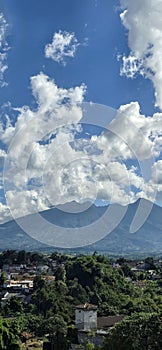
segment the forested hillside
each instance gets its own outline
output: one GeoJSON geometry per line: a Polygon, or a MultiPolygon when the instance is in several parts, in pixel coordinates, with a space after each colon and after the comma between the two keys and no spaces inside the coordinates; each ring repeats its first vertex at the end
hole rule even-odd
{"type": "MultiPolygon", "coordinates": [[[[80,256],[76,257],[63,255],[54,252],[50,257],[38,255],[37,258],[50,266],[55,260],[56,266],[54,274],[56,279],[49,283],[47,279],[48,273],[44,273],[34,277],[34,284],[29,303],[25,304],[16,297],[11,298],[4,306],[1,306],[0,341],[0,349],[10,349],[11,345],[16,344],[11,349],[21,349],[22,344],[20,340],[23,331],[34,334],[39,337],[43,337],[48,334],[52,334],[55,340],[56,349],[69,349],[69,345],[75,336],[74,328],[74,322],[75,306],[81,303],[90,303],[98,306],[98,316],[118,315],[122,314],[127,316],[122,322],[113,328],[106,339],[106,343],[103,349],[117,349],[122,350],[141,349],[150,349],[145,347],[144,341],[148,338],[152,345],[151,349],[161,349],[162,324],[161,313],[162,315],[162,279],[154,280],[150,280],[147,276],[147,272],[135,274],[124,259],[117,269],[112,265],[107,257],[95,254],[91,256],[80,256]],[[142,288],[138,286],[138,282],[143,281],[145,282],[142,288]]],[[[31,260],[30,264],[36,264],[37,260],[31,253],[21,254],[16,255],[20,258],[31,260]]],[[[4,274],[1,274],[1,290],[3,281],[4,274]]],[[[157,273],[161,274],[161,267],[157,273]]]]}

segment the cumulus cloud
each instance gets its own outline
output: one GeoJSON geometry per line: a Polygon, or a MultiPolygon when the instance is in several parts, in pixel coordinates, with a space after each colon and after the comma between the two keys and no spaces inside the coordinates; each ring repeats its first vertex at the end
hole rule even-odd
{"type": "MultiPolygon", "coordinates": [[[[32,109],[28,106],[14,109],[18,115],[14,122],[9,112],[0,122],[0,141],[2,145],[0,155],[4,162],[4,187],[7,204],[13,216],[17,217],[38,211],[44,210],[52,206],[66,203],[74,200],[79,201],[102,199],[104,201],[126,204],[133,202],[141,196],[154,201],[155,191],[160,191],[159,182],[154,180],[155,167],[161,172],[161,165],[158,161],[161,155],[162,147],[162,134],[161,113],[157,113],[150,117],[141,114],[139,104],[134,102],[119,108],[116,115],[108,126],[108,130],[102,132],[98,135],[85,136],[81,124],[83,112],[82,104],[86,90],[84,85],[66,89],[57,86],[56,82],[45,74],[41,73],[31,78],[31,90],[37,104],[37,109],[32,109]],[[150,175],[146,178],[142,173],[140,166],[147,159],[152,159],[150,175]],[[7,155],[4,149],[8,148],[7,155]]],[[[3,207],[1,213],[6,221],[6,211],[7,207],[3,207]]]]}
{"type": "Polygon", "coordinates": [[[126,74],[126,76],[132,78],[138,73],[150,79],[153,83],[155,89],[156,105],[162,109],[162,62],[161,58],[162,54],[162,2],[158,0],[142,0],[120,0],[121,6],[123,11],[120,16],[123,24],[128,31],[128,43],[130,50],[130,54],[127,58],[124,54],[123,59],[123,66],[121,70],[121,74],[126,74]]]}
{"type": "Polygon", "coordinates": [[[2,87],[6,85],[6,84],[4,81],[4,74],[8,67],[7,64],[7,54],[8,48],[9,50],[8,44],[6,40],[7,29],[8,25],[4,17],[3,13],[0,13],[0,87],[2,87]]]}
{"type": "Polygon", "coordinates": [[[75,130],[79,130],[79,127],[74,127],[82,117],[82,113],[81,104],[87,87],[83,85],[67,89],[60,88],[47,76],[42,73],[31,78],[32,93],[36,100],[38,105],[37,110],[32,110],[28,107],[17,108],[18,117],[15,123],[8,121],[5,125],[1,120],[0,135],[0,140],[3,145],[8,147],[8,154],[5,162],[4,169],[5,191],[7,200],[10,208],[15,215],[24,215],[35,210],[36,204],[39,211],[49,206],[48,190],[50,194],[50,187],[53,188],[57,204],[60,197],[59,189],[61,185],[59,182],[59,171],[69,159],[71,162],[75,157],[75,151],[70,147],[70,143],[74,138],[75,130]],[[21,197],[23,205],[18,210],[17,202],[21,197]]]}
{"type": "Polygon", "coordinates": [[[0,202],[0,224],[4,223],[10,220],[12,220],[12,216],[9,209],[7,205],[3,204],[0,202]]]}
{"type": "Polygon", "coordinates": [[[73,58],[75,55],[77,48],[79,44],[78,41],[73,32],[70,33],[66,31],[63,31],[59,30],[58,32],[54,33],[52,43],[46,45],[45,48],[45,56],[46,58],[50,58],[55,61],[64,65],[66,65],[66,59],[69,58],[73,58]]]}
{"type": "Polygon", "coordinates": [[[140,113],[140,107],[138,102],[132,102],[128,104],[121,106],[117,112],[116,116],[109,125],[109,132],[104,132],[98,136],[91,136],[95,146],[99,148],[107,158],[113,159],[117,159],[127,160],[136,159],[140,161],[147,159],[160,157],[162,149],[162,125],[161,121],[162,115],[161,113],[156,113],[151,117],[147,117],[140,113]]]}
{"type": "MultiPolygon", "coordinates": [[[[99,134],[85,136],[81,124],[83,113],[82,105],[86,91],[85,84],[67,89],[57,86],[56,82],[41,72],[40,74],[31,77],[31,91],[38,107],[33,109],[28,106],[13,109],[17,116],[14,120],[10,110],[0,120],[0,171],[4,166],[4,188],[6,199],[6,205],[0,202],[0,222],[9,220],[12,214],[14,218],[46,209],[52,206],[66,203],[74,200],[78,201],[102,199],[109,202],[127,204],[143,197],[154,201],[156,193],[162,194],[162,163],[161,159],[162,149],[162,113],[155,113],[152,117],[141,114],[138,102],[132,102],[120,107],[107,129],[99,134]],[[149,169],[143,169],[143,163],[150,160],[149,169]]],[[[162,48],[162,42],[160,26],[161,20],[159,13],[161,8],[160,2],[158,2],[158,13],[155,20],[155,1],[135,1],[121,0],[122,8],[121,20],[128,31],[129,46],[131,51],[129,57],[123,56],[123,66],[120,73],[132,78],[138,73],[148,77],[152,80],[155,87],[157,104],[162,107],[162,97],[160,87],[162,82],[160,57],[162,48]]],[[[73,33],[59,31],[55,33],[51,44],[47,44],[45,48],[45,56],[65,65],[67,57],[73,57],[79,44],[73,33]]],[[[5,41],[6,22],[2,15],[0,19],[3,25],[0,34],[0,48],[4,47],[3,52],[4,61],[7,56],[7,45],[5,41]]]]}
{"type": "Polygon", "coordinates": [[[158,160],[157,163],[156,161],[152,167],[152,178],[155,184],[160,185],[162,191],[162,160],[158,160]]]}

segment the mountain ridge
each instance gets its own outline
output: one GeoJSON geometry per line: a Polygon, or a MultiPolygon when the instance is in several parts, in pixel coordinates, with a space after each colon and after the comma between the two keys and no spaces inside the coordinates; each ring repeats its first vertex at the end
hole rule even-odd
{"type": "MultiPolygon", "coordinates": [[[[130,233],[130,225],[138,209],[141,199],[125,207],[118,204],[113,204],[110,206],[98,206],[88,203],[88,207],[82,212],[81,209],[86,207],[85,204],[71,203],[57,207],[52,208],[38,213],[40,217],[46,222],[59,228],[67,229],[67,233],[69,228],[74,229],[82,227],[88,228],[92,223],[95,229],[95,223],[101,222],[100,225],[101,232],[107,223],[105,220],[106,212],[111,207],[113,213],[115,207],[114,219],[121,209],[127,210],[121,221],[119,223],[111,232],[95,242],[92,243],[83,247],[77,247],[71,250],[91,252],[95,250],[101,253],[105,253],[118,255],[147,253],[160,254],[162,253],[162,208],[156,204],[150,202],[146,200],[142,200],[144,211],[147,206],[152,207],[150,214],[145,222],[136,233],[130,233]],[[74,212],[68,212],[68,209],[73,205],[74,212]]],[[[19,250],[23,249],[30,250],[41,250],[50,249],[57,250],[63,247],[52,246],[42,243],[26,234],[18,224],[19,223],[22,227],[25,222],[27,227],[36,224],[37,214],[31,214],[17,219],[17,222],[12,220],[0,225],[0,250],[11,249],[19,250]]],[[[94,228],[94,235],[98,236],[94,228]]],[[[46,227],[47,226],[43,226],[45,231],[46,227]]],[[[113,218],[111,218],[112,222],[113,224],[113,218]]],[[[43,231],[41,235],[45,234],[43,231]]]]}

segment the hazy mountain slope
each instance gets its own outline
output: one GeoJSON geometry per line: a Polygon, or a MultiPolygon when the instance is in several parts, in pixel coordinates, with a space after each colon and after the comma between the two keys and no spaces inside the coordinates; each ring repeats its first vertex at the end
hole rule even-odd
{"type": "MultiPolygon", "coordinates": [[[[116,254],[141,253],[153,252],[154,253],[162,253],[162,208],[154,204],[151,212],[148,218],[142,227],[137,232],[133,234],[129,232],[130,224],[136,212],[139,202],[138,200],[137,202],[128,206],[128,209],[124,217],[118,226],[109,234],[106,237],[99,241],[81,249],[82,250],[107,252],[116,254]]],[[[97,207],[93,205],[81,213],[72,213],[64,212],[64,206],[60,206],[60,209],[54,208],[48,210],[40,213],[43,218],[49,222],[53,223],[59,227],[70,228],[86,226],[85,227],[96,221],[100,218],[100,228],[101,232],[106,223],[104,214],[106,213],[107,207],[97,207]]],[[[23,231],[19,225],[14,220],[1,225],[0,226],[0,250],[9,249],[14,249],[41,250],[50,247],[33,239],[25,233],[23,231]]],[[[33,214],[20,219],[20,222],[30,226],[35,224],[36,228],[36,214],[33,214]]],[[[75,203],[76,211],[80,211],[81,207],[80,205],[75,203]]],[[[121,205],[116,205],[115,212],[121,209],[121,205]]],[[[148,201],[144,201],[143,204],[147,205],[148,201]]],[[[45,234],[42,230],[41,234],[45,234]]]]}

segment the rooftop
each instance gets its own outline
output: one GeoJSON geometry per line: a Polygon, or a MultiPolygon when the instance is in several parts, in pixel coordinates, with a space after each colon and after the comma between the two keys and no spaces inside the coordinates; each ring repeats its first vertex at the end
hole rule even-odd
{"type": "Polygon", "coordinates": [[[109,328],[107,327],[112,327],[117,323],[122,321],[125,316],[123,315],[118,315],[120,316],[115,316],[99,317],[97,319],[97,328],[100,329],[109,328]]]}
{"type": "Polygon", "coordinates": [[[86,303],[85,304],[81,304],[76,306],[75,308],[77,309],[90,310],[97,310],[97,306],[92,304],[86,303]]]}

